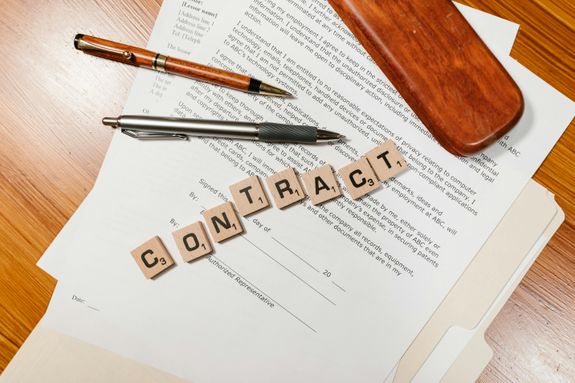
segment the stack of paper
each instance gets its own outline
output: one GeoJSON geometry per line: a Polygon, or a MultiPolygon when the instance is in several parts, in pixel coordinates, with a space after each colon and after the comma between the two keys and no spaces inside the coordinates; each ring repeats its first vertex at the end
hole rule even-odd
{"type": "MultiPolygon", "coordinates": [[[[191,381],[318,381],[429,382],[456,376],[482,333],[561,220],[561,213],[543,188],[526,184],[575,115],[575,105],[508,56],[518,28],[515,24],[463,7],[462,11],[520,86],[526,101],[526,112],[512,132],[486,151],[472,158],[453,157],[438,145],[329,6],[322,1],[214,0],[207,2],[164,2],[149,42],[149,49],[253,75],[297,93],[296,100],[262,98],[145,70],[139,72],[125,108],[125,113],[317,124],[343,133],[349,139],[340,144],[312,147],[201,139],[184,142],[141,142],[116,133],[94,188],[38,264],[60,280],[30,353],[37,355],[54,345],[54,331],[191,381]],[[132,249],[158,233],[176,260],[178,251],[170,239],[173,230],[200,219],[200,212],[230,197],[226,187],[252,174],[265,176],[291,165],[301,173],[327,162],[339,168],[389,137],[395,141],[410,165],[410,170],[360,201],[343,198],[318,208],[305,203],[283,211],[271,208],[244,221],[246,234],[216,247],[214,255],[188,265],[182,262],[156,280],[145,280],[130,255],[132,249]],[[534,241],[505,249],[516,220],[540,222],[514,231],[534,241]],[[513,203],[514,207],[497,227],[513,203]]],[[[110,365],[110,376],[90,376],[95,381],[121,380],[141,368],[72,339],[58,336],[58,349],[76,354],[83,373],[90,372],[87,360],[101,360],[110,365]]],[[[52,376],[56,361],[48,356],[37,376],[52,376]]],[[[6,371],[5,375],[22,373],[17,366],[6,371]]],[[[67,369],[72,382],[79,370],[67,369]]]]}

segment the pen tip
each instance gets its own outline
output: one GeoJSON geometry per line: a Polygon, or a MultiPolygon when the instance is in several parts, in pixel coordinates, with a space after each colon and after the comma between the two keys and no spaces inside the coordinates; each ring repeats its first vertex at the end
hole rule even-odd
{"type": "Polygon", "coordinates": [[[261,95],[273,96],[287,98],[295,98],[294,95],[287,91],[282,89],[262,82],[259,86],[259,89],[257,93],[261,95]]]}
{"type": "Polygon", "coordinates": [[[318,129],[317,132],[317,141],[320,142],[325,142],[336,141],[345,138],[345,136],[336,132],[331,131],[322,129],[318,129]]]}

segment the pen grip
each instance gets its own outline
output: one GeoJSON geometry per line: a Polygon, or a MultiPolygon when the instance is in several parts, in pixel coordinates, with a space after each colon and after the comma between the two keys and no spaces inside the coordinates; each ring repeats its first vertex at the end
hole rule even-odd
{"type": "Polygon", "coordinates": [[[259,124],[258,139],[267,142],[281,142],[304,143],[315,143],[317,140],[317,128],[312,126],[296,125],[291,125],[275,123],[269,123],[265,122],[259,124]]]}
{"type": "Polygon", "coordinates": [[[186,77],[236,89],[240,89],[245,91],[249,90],[251,78],[247,76],[235,73],[229,72],[225,70],[211,67],[181,59],[178,58],[168,57],[165,64],[165,68],[167,72],[186,77]]]}

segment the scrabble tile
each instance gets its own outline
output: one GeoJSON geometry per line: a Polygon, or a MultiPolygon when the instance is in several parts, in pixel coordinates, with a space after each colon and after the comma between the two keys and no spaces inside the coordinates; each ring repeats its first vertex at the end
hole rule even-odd
{"type": "Polygon", "coordinates": [[[395,144],[392,140],[387,140],[381,145],[371,150],[365,155],[380,181],[384,181],[392,177],[394,177],[401,172],[407,169],[407,164],[404,158],[397,148],[395,144]]]}
{"type": "Polygon", "coordinates": [[[205,231],[203,223],[199,221],[180,229],[176,230],[172,234],[182,258],[186,263],[211,253],[212,251],[212,246],[208,236],[205,231]]]}
{"type": "Polygon", "coordinates": [[[131,251],[132,256],[147,279],[150,279],[155,277],[175,264],[172,258],[163,244],[159,237],[155,236],[135,249],[131,251]]]}
{"type": "Polygon", "coordinates": [[[377,178],[375,173],[368,162],[367,158],[363,158],[350,164],[339,170],[339,172],[351,196],[355,200],[367,194],[380,187],[381,185],[377,178]]]}
{"type": "Polygon", "coordinates": [[[288,168],[272,175],[267,178],[267,184],[270,190],[270,192],[278,208],[282,209],[304,199],[305,195],[297,174],[293,168],[288,168]]]}
{"type": "Polygon", "coordinates": [[[227,202],[202,212],[211,235],[214,240],[219,243],[242,233],[243,232],[243,228],[239,219],[234,209],[234,206],[232,202],[227,202]]]}
{"type": "Polygon", "coordinates": [[[257,176],[252,176],[230,186],[229,188],[238,211],[243,217],[247,216],[270,206],[269,200],[259,179],[257,176]]]}
{"type": "Polygon", "coordinates": [[[317,205],[338,197],[342,194],[331,166],[328,164],[321,167],[317,168],[302,175],[303,182],[313,205],[317,205]]]}

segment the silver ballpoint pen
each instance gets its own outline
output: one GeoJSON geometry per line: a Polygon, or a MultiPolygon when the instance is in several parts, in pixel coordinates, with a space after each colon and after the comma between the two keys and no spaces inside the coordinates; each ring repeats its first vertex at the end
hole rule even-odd
{"type": "Polygon", "coordinates": [[[281,143],[318,143],[334,141],[344,137],[336,132],[320,129],[312,126],[262,122],[262,123],[191,119],[163,117],[128,115],[123,115],[118,117],[106,117],[101,121],[104,125],[118,128],[130,137],[147,140],[170,139],[186,139],[190,136],[221,137],[235,139],[242,139],[281,143]]]}

